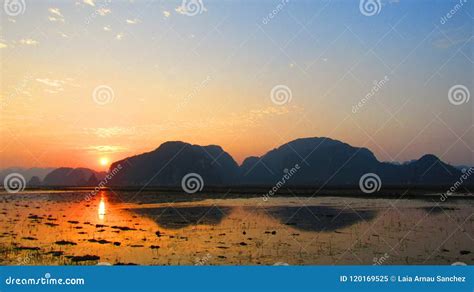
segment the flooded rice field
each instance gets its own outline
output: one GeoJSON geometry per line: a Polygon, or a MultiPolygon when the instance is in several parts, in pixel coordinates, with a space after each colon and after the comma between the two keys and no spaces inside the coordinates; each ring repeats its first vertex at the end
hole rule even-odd
{"type": "Polygon", "coordinates": [[[218,199],[188,195],[123,192],[113,192],[105,190],[90,196],[88,191],[40,191],[17,194],[0,193],[0,265],[118,265],[122,264],[153,265],[370,265],[374,264],[395,265],[474,263],[474,200],[461,199],[441,201],[433,197],[422,199],[375,199],[339,197],[274,197],[264,201],[262,197],[244,198],[223,195],[218,199]]]}

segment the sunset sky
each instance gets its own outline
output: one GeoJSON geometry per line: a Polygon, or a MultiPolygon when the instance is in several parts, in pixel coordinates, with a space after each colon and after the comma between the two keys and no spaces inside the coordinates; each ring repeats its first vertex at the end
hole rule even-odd
{"type": "Polygon", "coordinates": [[[296,138],[326,136],[357,146],[370,148],[380,161],[405,161],[420,158],[423,154],[432,153],[449,163],[474,165],[474,62],[474,27],[473,0],[454,8],[460,1],[381,0],[378,15],[363,15],[358,1],[196,1],[198,13],[186,10],[181,1],[111,1],[87,0],[65,1],[25,0],[24,13],[11,16],[2,8],[0,34],[1,74],[0,87],[0,168],[13,166],[34,167],[82,166],[100,170],[108,166],[101,159],[112,161],[155,149],[164,141],[179,140],[202,145],[219,144],[240,163],[246,156],[257,156],[296,138]],[[455,85],[462,85],[470,91],[470,99],[457,105],[450,102],[448,91],[455,85]],[[272,88],[285,84],[291,91],[291,97],[283,104],[271,100],[272,88]],[[371,92],[372,97],[357,108],[358,103],[371,92]],[[449,19],[441,19],[454,10],[449,19]]]}

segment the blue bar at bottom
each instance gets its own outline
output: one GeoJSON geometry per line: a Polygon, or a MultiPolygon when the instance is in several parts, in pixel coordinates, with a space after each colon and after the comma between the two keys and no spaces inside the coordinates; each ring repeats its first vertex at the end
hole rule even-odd
{"type": "Polygon", "coordinates": [[[0,271],[1,280],[0,291],[52,291],[56,290],[67,291],[431,291],[459,291],[474,292],[474,266],[273,266],[269,267],[243,266],[226,266],[216,267],[196,266],[172,267],[152,266],[1,266],[0,271]]]}

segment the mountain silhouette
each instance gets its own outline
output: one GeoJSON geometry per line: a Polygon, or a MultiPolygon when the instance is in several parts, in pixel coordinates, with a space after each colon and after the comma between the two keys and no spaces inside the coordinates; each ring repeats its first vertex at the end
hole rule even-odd
{"type": "MultiPolygon", "coordinates": [[[[221,186],[225,185],[244,186],[272,186],[281,181],[283,176],[291,174],[284,184],[291,186],[359,186],[359,182],[362,176],[368,173],[373,173],[377,175],[384,186],[448,186],[459,180],[463,173],[456,168],[443,162],[433,155],[425,155],[417,160],[413,160],[407,163],[399,164],[378,161],[374,154],[366,148],[354,147],[346,143],[328,138],[303,138],[292,141],[272,150],[260,157],[248,157],[239,167],[230,155],[219,146],[212,145],[208,146],[193,145],[183,142],[166,142],[153,151],[124,159],[113,163],[110,169],[117,168],[120,164],[121,168],[109,181],[108,186],[168,186],[179,187],[184,176],[189,173],[196,173],[202,176],[205,186],[221,186]]],[[[464,183],[473,184],[472,176],[464,183]]]]}
{"type": "Polygon", "coordinates": [[[220,146],[212,145],[206,146],[192,145],[188,143],[174,141],[164,143],[155,150],[150,152],[128,158],[113,163],[110,168],[111,170],[115,169],[120,165],[122,169],[115,174],[110,181],[110,185],[143,186],[180,186],[183,176],[189,173],[197,173],[202,177],[206,184],[213,185],[221,185],[232,184],[237,181],[239,169],[238,165],[230,155],[224,151],[220,146]]]}
{"type": "Polygon", "coordinates": [[[105,172],[97,172],[93,170],[86,168],[76,168],[62,167],[54,170],[47,174],[43,181],[42,185],[45,186],[93,186],[97,185],[98,181],[105,177],[105,172]]]}

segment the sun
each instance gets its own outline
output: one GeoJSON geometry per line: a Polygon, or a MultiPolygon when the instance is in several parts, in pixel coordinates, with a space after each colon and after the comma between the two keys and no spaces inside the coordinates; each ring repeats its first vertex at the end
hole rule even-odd
{"type": "Polygon", "coordinates": [[[99,161],[100,165],[104,166],[108,166],[109,164],[109,159],[105,157],[101,157],[99,161]]]}

